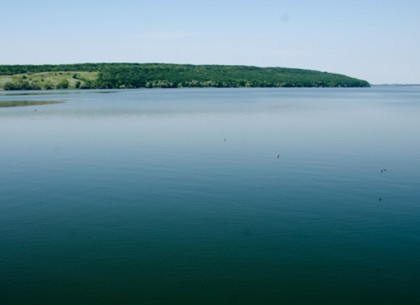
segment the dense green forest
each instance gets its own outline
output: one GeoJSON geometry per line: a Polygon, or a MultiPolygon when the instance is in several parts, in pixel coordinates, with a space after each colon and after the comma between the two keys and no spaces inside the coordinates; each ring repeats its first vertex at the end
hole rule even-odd
{"type": "Polygon", "coordinates": [[[0,65],[0,88],[6,90],[66,89],[71,88],[78,88],[82,89],[95,88],[107,89],[116,88],[169,88],[192,87],[218,87],[222,88],[231,87],[368,87],[370,83],[366,81],[338,74],[310,70],[272,67],[268,68],[249,66],[203,65],[153,64],[106,63],[96,64],[44,65],[0,65]]]}

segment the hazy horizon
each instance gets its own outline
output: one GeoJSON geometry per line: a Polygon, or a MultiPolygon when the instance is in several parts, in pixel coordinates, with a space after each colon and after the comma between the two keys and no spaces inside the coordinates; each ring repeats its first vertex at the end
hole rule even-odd
{"type": "Polygon", "coordinates": [[[420,84],[420,61],[418,57],[420,42],[416,39],[420,26],[420,3],[409,1],[344,1],[339,3],[331,0],[317,1],[304,0],[299,2],[266,0],[223,1],[201,2],[186,0],[174,2],[159,0],[151,2],[141,1],[123,1],[115,2],[94,0],[87,2],[76,0],[69,5],[49,0],[33,2],[24,0],[4,3],[0,12],[0,26],[7,30],[2,33],[2,47],[0,51],[0,64],[58,64],[112,62],[239,65],[296,68],[332,72],[366,80],[373,84],[420,84]]]}

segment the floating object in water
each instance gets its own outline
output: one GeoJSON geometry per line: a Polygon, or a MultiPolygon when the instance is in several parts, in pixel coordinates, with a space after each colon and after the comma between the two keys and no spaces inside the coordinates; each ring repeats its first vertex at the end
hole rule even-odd
{"type": "Polygon", "coordinates": [[[381,173],[383,173],[387,171],[387,169],[381,169],[381,173]]]}
{"type": "Polygon", "coordinates": [[[378,200],[381,201],[382,201],[382,197],[379,197],[378,200]]]}
{"type": "Polygon", "coordinates": [[[227,141],[226,137],[225,139],[224,137],[224,141],[227,141]]]}
{"type": "Polygon", "coordinates": [[[276,158],[279,159],[280,157],[279,153],[278,155],[277,153],[276,158]]]}

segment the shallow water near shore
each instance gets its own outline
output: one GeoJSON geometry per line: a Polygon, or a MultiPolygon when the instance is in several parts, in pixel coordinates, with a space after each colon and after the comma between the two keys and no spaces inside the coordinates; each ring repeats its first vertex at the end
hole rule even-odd
{"type": "Polygon", "coordinates": [[[30,96],[2,93],[0,100],[64,100],[61,104],[0,109],[0,300],[5,304],[420,304],[420,87],[378,87],[358,89],[159,89],[99,91],[69,91],[30,96]]]}

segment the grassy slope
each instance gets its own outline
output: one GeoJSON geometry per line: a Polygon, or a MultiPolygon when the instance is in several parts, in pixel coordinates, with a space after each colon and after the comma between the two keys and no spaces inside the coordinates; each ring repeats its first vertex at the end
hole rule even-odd
{"type": "Polygon", "coordinates": [[[12,82],[27,81],[32,84],[36,84],[43,88],[48,84],[50,84],[52,88],[56,88],[56,87],[61,81],[66,80],[69,82],[69,87],[74,89],[78,81],[83,85],[87,81],[95,81],[97,77],[98,73],[96,72],[82,72],[76,71],[74,72],[51,72],[33,73],[29,73],[10,75],[0,75],[0,89],[4,89],[5,84],[8,82],[12,82]]]}
{"type": "Polygon", "coordinates": [[[5,84],[8,82],[14,81],[13,80],[13,76],[9,75],[0,75],[0,89],[3,89],[5,84]]]}

